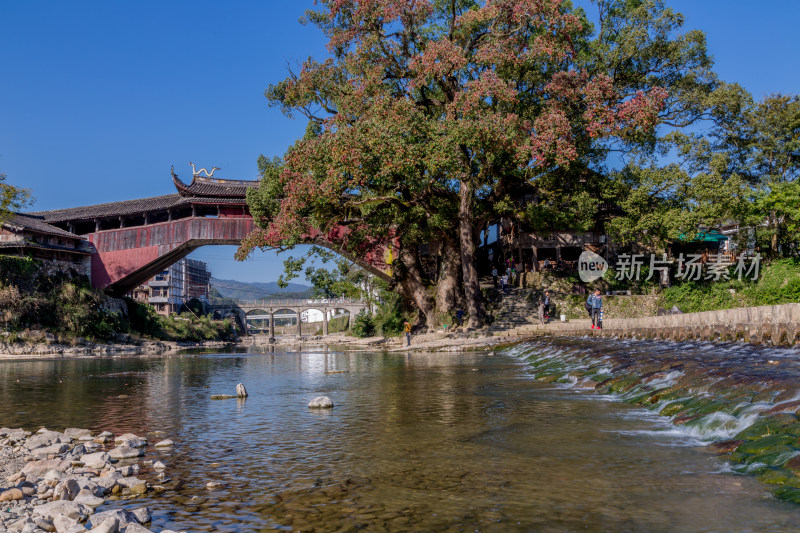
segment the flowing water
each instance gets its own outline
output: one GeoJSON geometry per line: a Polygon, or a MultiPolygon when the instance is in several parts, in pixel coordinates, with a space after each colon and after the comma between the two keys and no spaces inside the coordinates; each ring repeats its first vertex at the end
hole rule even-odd
{"type": "MultiPolygon", "coordinates": [[[[536,382],[518,348],[507,353],[415,354],[333,351],[322,347],[319,351],[11,361],[0,361],[0,425],[30,429],[80,427],[175,440],[174,449],[160,452],[149,447],[146,458],[166,462],[168,480],[160,481],[145,468],[139,476],[170,488],[135,500],[111,501],[105,508],[148,505],[153,512],[152,530],[223,531],[477,531],[784,532],[800,530],[800,507],[773,499],[766,487],[750,476],[735,474],[691,434],[678,430],[663,417],[586,389],[536,382]],[[250,394],[247,400],[210,400],[212,394],[232,394],[237,383],[245,383],[250,394]],[[334,410],[320,412],[307,409],[308,401],[323,393],[335,402],[334,410]]],[[[551,345],[527,345],[525,354],[550,351],[551,345]]]]}

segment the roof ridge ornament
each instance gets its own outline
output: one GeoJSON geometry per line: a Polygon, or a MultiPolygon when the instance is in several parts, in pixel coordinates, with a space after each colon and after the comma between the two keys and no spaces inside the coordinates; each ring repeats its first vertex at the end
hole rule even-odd
{"type": "Polygon", "coordinates": [[[191,165],[193,178],[196,177],[202,177],[200,174],[201,172],[205,174],[204,177],[211,178],[213,177],[213,173],[217,170],[222,170],[218,167],[212,167],[210,173],[204,168],[196,169],[193,162],[189,162],[189,165],[191,165]]]}

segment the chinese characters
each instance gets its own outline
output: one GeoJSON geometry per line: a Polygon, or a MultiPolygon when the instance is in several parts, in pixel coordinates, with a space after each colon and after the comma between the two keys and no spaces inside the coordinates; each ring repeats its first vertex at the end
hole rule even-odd
{"type": "Polygon", "coordinates": [[[740,281],[744,279],[757,280],[760,272],[761,255],[757,254],[748,261],[744,255],[740,255],[737,261],[733,262],[729,254],[685,254],[681,253],[677,259],[668,259],[665,253],[659,257],[655,254],[650,254],[648,262],[644,254],[620,254],[614,268],[617,280],[631,280],[640,281],[642,266],[649,265],[649,272],[644,281],[651,280],[656,273],[660,273],[660,279],[665,279],[669,274],[671,267],[676,266],[675,278],[685,281],[711,280],[716,281],[731,279],[731,275],[740,281]]]}

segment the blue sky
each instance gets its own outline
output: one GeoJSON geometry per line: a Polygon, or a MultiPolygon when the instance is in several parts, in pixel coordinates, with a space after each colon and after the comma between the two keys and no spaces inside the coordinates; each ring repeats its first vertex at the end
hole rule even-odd
{"type": "MultiPolygon", "coordinates": [[[[312,1],[155,1],[119,2],[89,1],[60,2],[31,0],[1,3],[0,12],[0,171],[7,174],[9,183],[31,188],[37,201],[30,210],[45,210],[174,193],[169,166],[187,181],[191,178],[189,160],[202,167],[222,167],[214,176],[235,179],[257,179],[256,160],[259,154],[280,155],[305,130],[303,120],[291,120],[267,104],[262,92],[269,84],[285,78],[288,67],[306,58],[325,54],[323,35],[312,26],[302,26],[297,20],[312,1]]],[[[686,15],[686,27],[704,30],[721,79],[739,82],[758,98],[774,92],[800,93],[800,45],[795,34],[800,23],[800,0],[668,0],[668,4],[686,15]]],[[[274,281],[282,270],[282,258],[273,253],[257,253],[252,260],[239,264],[232,259],[234,247],[203,247],[191,256],[208,262],[215,277],[248,281],[274,281]]]]}

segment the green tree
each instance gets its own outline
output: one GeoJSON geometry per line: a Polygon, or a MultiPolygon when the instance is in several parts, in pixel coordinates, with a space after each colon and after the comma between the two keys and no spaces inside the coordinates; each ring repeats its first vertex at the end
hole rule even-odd
{"type": "Polygon", "coordinates": [[[800,101],[797,96],[771,95],[756,103],[748,92],[736,84],[722,84],[706,98],[708,125],[704,130],[692,132],[673,131],[660,140],[661,154],[669,153],[678,162],[664,165],[655,157],[639,159],[613,175],[613,186],[608,192],[610,198],[617,198],[624,214],[608,223],[609,230],[621,244],[636,243],[653,249],[681,236],[689,236],[697,232],[699,227],[713,228],[734,221],[741,227],[751,229],[776,255],[780,247],[797,241],[797,181],[800,176],[800,101]]]}
{"type": "Polygon", "coordinates": [[[8,219],[14,211],[19,211],[30,204],[33,200],[29,189],[22,188],[6,183],[7,175],[0,172],[0,222],[8,219]]]}

